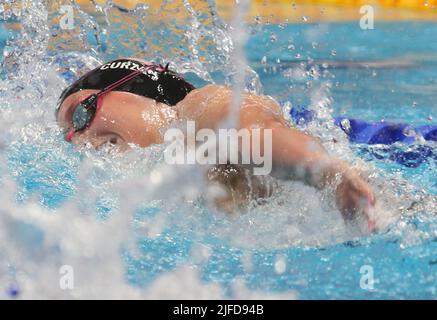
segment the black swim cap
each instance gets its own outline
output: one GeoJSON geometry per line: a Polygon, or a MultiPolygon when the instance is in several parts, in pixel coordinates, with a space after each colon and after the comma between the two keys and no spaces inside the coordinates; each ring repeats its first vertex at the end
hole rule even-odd
{"type": "Polygon", "coordinates": [[[183,77],[172,71],[168,70],[168,65],[164,67],[160,65],[150,64],[144,64],[135,60],[129,59],[120,59],[112,61],[98,67],[84,75],[78,80],[63,91],[58,101],[58,108],[69,95],[84,89],[93,89],[100,90],[112,84],[144,66],[151,67],[133,79],[125,83],[116,89],[116,91],[125,91],[156,100],[171,106],[176,105],[179,101],[183,100],[186,95],[196,87],[186,81],[183,77]]]}

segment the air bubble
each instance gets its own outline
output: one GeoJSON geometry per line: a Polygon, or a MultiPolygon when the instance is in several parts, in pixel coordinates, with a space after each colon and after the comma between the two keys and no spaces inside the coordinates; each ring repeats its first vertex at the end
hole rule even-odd
{"type": "Polygon", "coordinates": [[[316,77],[318,73],[316,69],[313,67],[312,66],[308,73],[310,77],[314,78],[315,77],[316,77]]]}
{"type": "Polygon", "coordinates": [[[267,63],[267,57],[265,56],[263,56],[261,60],[261,64],[264,65],[268,64],[267,63]]]}

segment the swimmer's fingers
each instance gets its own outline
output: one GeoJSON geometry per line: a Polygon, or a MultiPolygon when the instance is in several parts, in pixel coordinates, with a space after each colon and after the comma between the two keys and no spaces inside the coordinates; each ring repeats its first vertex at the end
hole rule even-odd
{"type": "Polygon", "coordinates": [[[357,174],[352,174],[345,176],[339,186],[337,187],[336,194],[337,205],[346,221],[353,220],[357,218],[365,218],[368,230],[372,232],[376,230],[376,223],[373,215],[373,211],[376,201],[374,193],[371,187],[357,174]]]}

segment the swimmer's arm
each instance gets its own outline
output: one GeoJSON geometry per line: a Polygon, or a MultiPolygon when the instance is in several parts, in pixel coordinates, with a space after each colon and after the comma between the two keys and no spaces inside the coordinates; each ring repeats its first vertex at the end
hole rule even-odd
{"type": "MultiPolygon", "coordinates": [[[[339,181],[336,191],[336,198],[339,209],[345,214],[354,213],[360,210],[362,200],[367,203],[363,206],[374,205],[375,199],[372,189],[360,176],[358,172],[354,170],[346,163],[330,156],[316,139],[291,127],[282,115],[281,108],[274,100],[267,97],[250,94],[244,94],[239,115],[239,128],[245,128],[252,132],[252,128],[271,129],[272,135],[272,160],[274,175],[286,178],[298,178],[313,186],[320,188],[328,187],[339,181]]],[[[176,106],[178,115],[182,119],[195,120],[197,128],[218,128],[229,114],[232,92],[228,87],[214,85],[210,85],[194,90],[176,106]]],[[[261,150],[264,150],[264,141],[261,141],[261,150]]]]}
{"type": "Polygon", "coordinates": [[[267,121],[265,128],[271,130],[272,134],[272,154],[274,174],[279,177],[283,178],[292,176],[304,181],[308,184],[317,188],[321,189],[333,183],[338,175],[348,172],[348,168],[347,164],[340,160],[331,157],[325,150],[318,140],[313,137],[294,128],[285,126],[281,123],[276,121],[267,121]]]}
{"type": "MultiPolygon", "coordinates": [[[[331,182],[337,173],[346,169],[346,164],[331,158],[316,139],[291,127],[284,118],[280,107],[274,100],[264,96],[249,94],[244,94],[239,112],[239,128],[246,128],[250,131],[254,128],[264,128],[272,130],[273,138],[273,163],[276,174],[289,175],[293,172],[302,174],[294,174],[312,185],[320,188],[331,182]]],[[[216,85],[208,85],[201,88],[193,90],[186,98],[177,104],[176,108],[180,119],[195,120],[197,129],[206,128],[219,128],[229,114],[232,92],[228,87],[216,85]]]]}
{"type": "Polygon", "coordinates": [[[336,202],[338,207],[346,219],[352,218],[355,214],[362,214],[367,218],[369,225],[369,230],[374,230],[374,225],[369,216],[369,209],[375,205],[375,197],[371,187],[363,180],[358,172],[346,163],[329,155],[315,138],[310,136],[295,129],[285,126],[282,122],[270,121],[266,127],[272,129],[272,152],[274,175],[284,178],[298,178],[313,186],[318,188],[335,187],[336,202]]]}

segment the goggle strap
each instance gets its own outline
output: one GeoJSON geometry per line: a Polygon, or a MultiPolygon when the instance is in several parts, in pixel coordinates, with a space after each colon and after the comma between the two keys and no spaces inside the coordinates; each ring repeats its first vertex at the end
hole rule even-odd
{"type": "Polygon", "coordinates": [[[100,110],[102,106],[102,102],[103,98],[102,96],[98,96],[97,99],[97,103],[96,112],[100,110]]]}
{"type": "Polygon", "coordinates": [[[71,128],[67,134],[65,139],[66,139],[67,142],[71,142],[72,138],[76,131],[74,128],[71,128]]]}
{"type": "Polygon", "coordinates": [[[144,66],[139,69],[140,70],[135,71],[121,79],[112,84],[105,88],[100,91],[97,95],[100,96],[110,91],[127,82],[136,77],[145,71],[155,66],[152,66],[154,65],[150,66],[144,66]]]}

